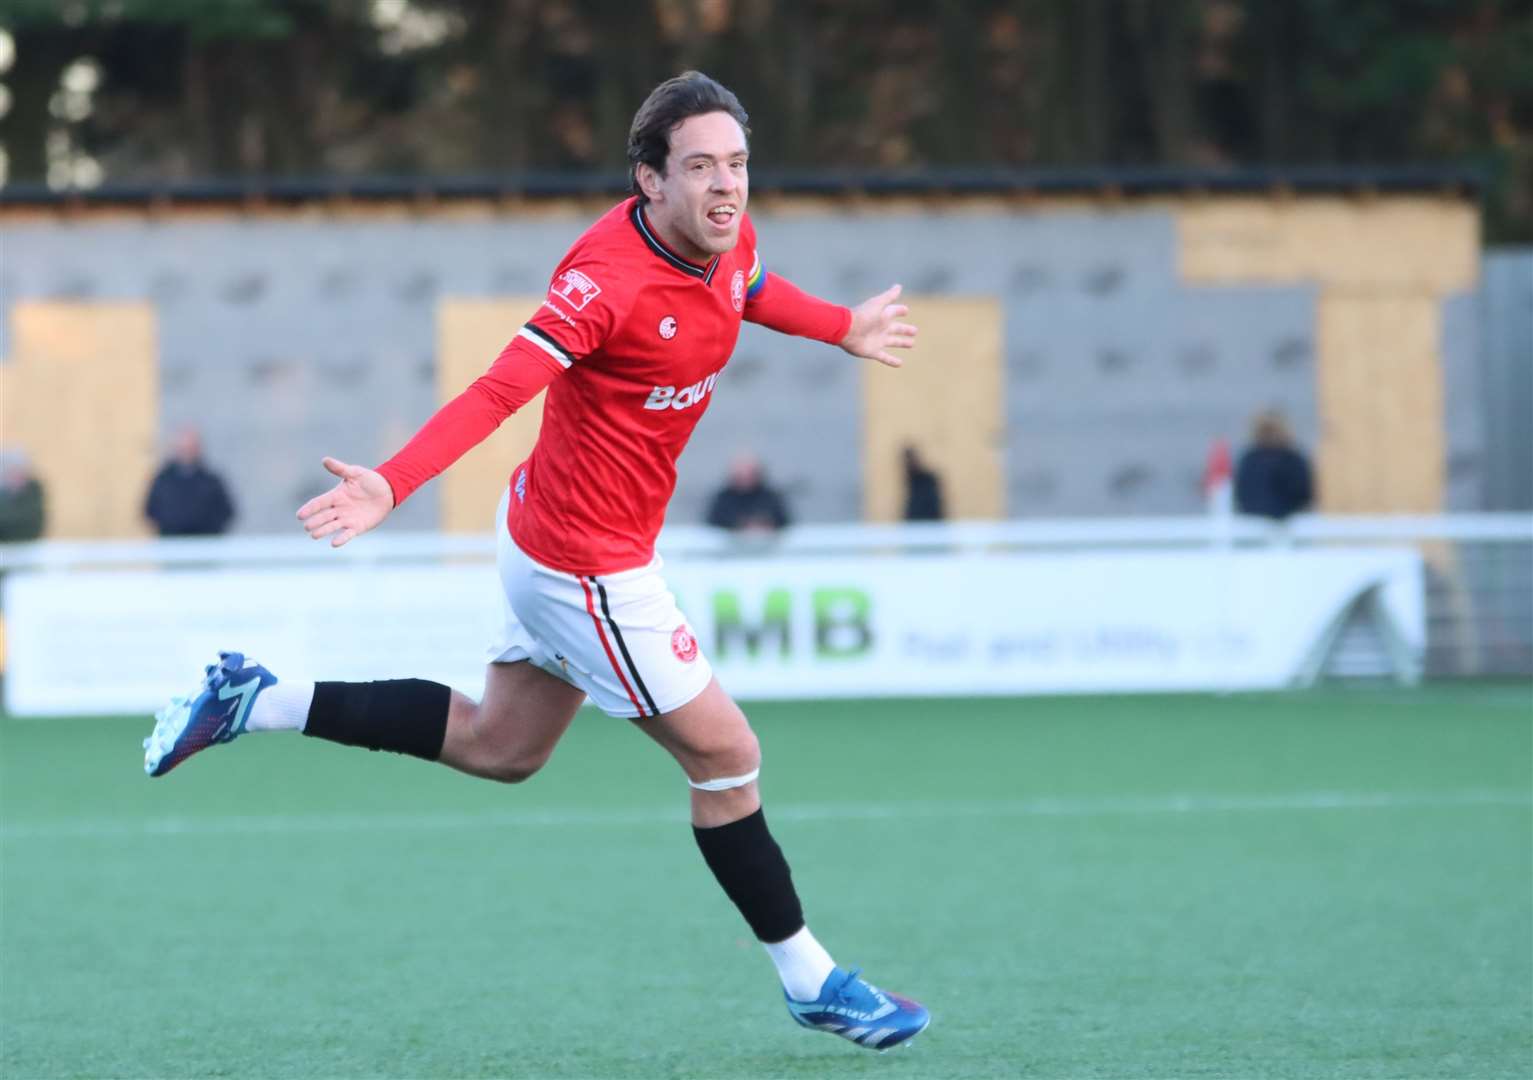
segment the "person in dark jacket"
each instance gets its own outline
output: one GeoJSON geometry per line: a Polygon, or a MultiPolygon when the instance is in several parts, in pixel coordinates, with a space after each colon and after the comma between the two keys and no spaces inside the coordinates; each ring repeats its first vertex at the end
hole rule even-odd
{"type": "Polygon", "coordinates": [[[916,448],[907,444],[902,451],[906,484],[906,495],[904,517],[905,521],[939,521],[945,517],[940,479],[922,460],[916,448]]]}
{"type": "Polygon", "coordinates": [[[200,434],[194,429],[186,428],[177,435],[171,459],[155,475],[146,500],[145,514],[161,536],[204,536],[221,534],[226,531],[236,512],[223,479],[203,462],[200,434]]]}
{"type": "Polygon", "coordinates": [[[1308,459],[1296,448],[1288,426],[1282,415],[1274,411],[1259,413],[1253,423],[1252,445],[1245,449],[1238,460],[1235,476],[1235,501],[1240,513],[1282,520],[1309,507],[1313,499],[1312,471],[1308,459]]]}
{"type": "Polygon", "coordinates": [[[4,455],[0,462],[0,543],[31,541],[38,539],[43,533],[45,525],[45,501],[42,486],[23,455],[18,452],[4,455]]]}
{"type": "Polygon", "coordinates": [[[731,467],[729,481],[713,498],[706,519],[709,525],[737,532],[775,532],[789,525],[790,518],[785,501],[780,493],[767,484],[761,464],[754,456],[745,455],[736,459],[731,467]]]}

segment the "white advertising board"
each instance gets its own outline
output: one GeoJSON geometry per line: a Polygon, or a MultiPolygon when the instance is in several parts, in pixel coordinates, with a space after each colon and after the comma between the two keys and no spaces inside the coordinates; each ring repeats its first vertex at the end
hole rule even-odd
{"type": "MultiPolygon", "coordinates": [[[[1422,560],[1409,548],[1377,548],[746,558],[676,563],[664,572],[725,687],[743,699],[1259,689],[1289,686],[1319,641],[1354,601],[1370,592],[1402,642],[1419,654],[1425,642],[1422,560]]],[[[6,575],[4,598],[8,644],[6,707],[14,715],[103,714],[153,710],[172,693],[188,691],[217,648],[236,648],[256,656],[281,676],[350,680],[410,676],[441,680],[474,695],[481,689],[486,646],[498,612],[498,578],[488,562],[457,565],[26,571],[6,575]]]]}

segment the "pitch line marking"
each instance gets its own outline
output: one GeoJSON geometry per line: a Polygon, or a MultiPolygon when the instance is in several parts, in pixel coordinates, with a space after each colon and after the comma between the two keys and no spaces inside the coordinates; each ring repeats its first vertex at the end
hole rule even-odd
{"type": "MultiPolygon", "coordinates": [[[[772,820],[802,823],[967,818],[1069,818],[1270,812],[1316,812],[1348,810],[1443,809],[1483,807],[1533,808],[1533,792],[1508,789],[1484,789],[1440,792],[1313,792],[1239,796],[1198,794],[1110,797],[1042,797],[1034,799],[944,803],[784,804],[771,807],[772,820]]],[[[616,827],[686,824],[685,806],[602,811],[487,811],[483,813],[355,813],[154,818],[136,823],[99,819],[0,824],[0,841],[151,837],[457,830],[481,828],[616,827]]]]}

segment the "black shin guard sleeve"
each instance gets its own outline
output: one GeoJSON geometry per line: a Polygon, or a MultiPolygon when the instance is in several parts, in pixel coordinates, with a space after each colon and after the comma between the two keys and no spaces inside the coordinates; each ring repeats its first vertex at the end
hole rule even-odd
{"type": "Polygon", "coordinates": [[[762,809],[738,821],[721,826],[706,828],[693,827],[695,838],[706,862],[726,894],[740,911],[759,940],[769,943],[779,942],[798,932],[805,924],[799,899],[794,888],[788,864],[780,848],[768,830],[762,809]]]}
{"type": "Polygon", "coordinates": [[[416,678],[358,683],[338,682],[317,682],[304,734],[339,743],[411,755],[433,761],[439,758],[446,735],[451,689],[444,685],[416,678]]]}

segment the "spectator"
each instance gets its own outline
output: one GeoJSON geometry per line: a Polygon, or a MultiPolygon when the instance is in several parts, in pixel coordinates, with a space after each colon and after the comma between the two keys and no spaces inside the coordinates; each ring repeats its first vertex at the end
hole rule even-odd
{"type": "Polygon", "coordinates": [[[0,455],[0,542],[16,542],[37,540],[41,535],[45,525],[45,503],[43,489],[23,452],[15,451],[0,455]]]}
{"type": "Polygon", "coordinates": [[[903,450],[906,490],[904,517],[905,521],[941,521],[945,517],[940,479],[921,459],[915,446],[907,444],[903,450]]]}
{"type": "Polygon", "coordinates": [[[223,480],[203,462],[200,435],[194,428],[185,428],[177,435],[171,459],[162,467],[153,480],[145,505],[145,514],[162,536],[195,536],[216,535],[225,532],[234,516],[234,508],[223,480]]]}
{"type": "Polygon", "coordinates": [[[1235,493],[1237,509],[1244,514],[1261,516],[1280,521],[1310,506],[1313,496],[1312,474],[1309,460],[1295,447],[1288,425],[1280,413],[1268,410],[1258,414],[1253,423],[1252,445],[1242,451],[1236,468],[1235,493]]]}
{"type": "Polygon", "coordinates": [[[713,498],[707,516],[707,524],[737,532],[776,532],[789,524],[790,518],[782,495],[766,483],[761,463],[754,456],[742,455],[731,465],[729,481],[713,498]]]}

